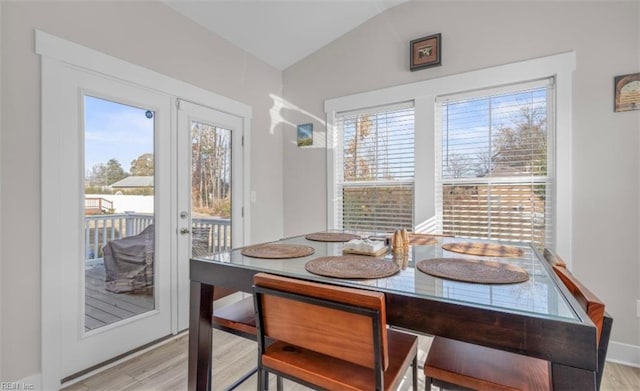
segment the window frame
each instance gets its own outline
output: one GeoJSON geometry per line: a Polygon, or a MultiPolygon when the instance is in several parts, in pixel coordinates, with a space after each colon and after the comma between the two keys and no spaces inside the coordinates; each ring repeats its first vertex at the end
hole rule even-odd
{"type": "Polygon", "coordinates": [[[554,156],[556,166],[552,242],[556,245],[551,249],[563,254],[570,267],[572,255],[572,174],[573,92],[576,57],[575,51],[467,72],[324,100],[327,125],[327,229],[335,228],[334,204],[336,200],[334,170],[337,152],[342,152],[338,144],[336,124],[336,113],[409,101],[413,101],[415,109],[415,140],[418,149],[430,153],[416,153],[415,168],[414,213],[414,229],[418,232],[435,232],[435,120],[436,116],[435,100],[437,96],[452,94],[462,91],[470,91],[552,77],[556,79],[556,99],[555,124],[556,134],[554,156]]]}
{"type": "MultiPolygon", "coordinates": [[[[502,185],[528,185],[539,184],[545,186],[546,200],[550,200],[551,209],[545,205],[545,228],[543,232],[544,246],[553,246],[553,217],[555,201],[554,197],[555,175],[555,140],[556,132],[554,119],[556,108],[555,99],[556,83],[554,77],[522,82],[509,85],[436,97],[436,121],[434,129],[436,148],[434,152],[436,160],[435,180],[436,204],[436,226],[440,234],[444,233],[443,228],[447,224],[444,219],[444,186],[464,186],[468,185],[485,186],[492,190],[498,188],[502,185]],[[519,93],[543,89],[545,93],[546,155],[547,171],[545,175],[527,175],[517,176],[489,175],[482,177],[471,177],[465,176],[461,178],[445,177],[443,170],[443,159],[446,154],[443,150],[443,143],[445,139],[443,124],[442,111],[446,106],[472,100],[499,97],[507,95],[515,95],[519,93]]],[[[489,223],[488,239],[493,236],[493,224],[489,223]]],[[[498,224],[496,235],[503,235],[498,224]]],[[[490,128],[490,138],[492,138],[494,129],[490,128]]],[[[468,238],[477,238],[476,235],[471,234],[468,238]]],[[[502,239],[507,241],[511,241],[516,239],[502,239]]]]}
{"type": "MultiPolygon", "coordinates": [[[[413,173],[410,179],[404,178],[393,180],[380,180],[376,179],[368,180],[345,180],[344,175],[344,129],[348,119],[365,115],[371,115],[375,116],[387,113],[396,113],[410,111],[415,119],[415,110],[413,106],[413,102],[404,102],[380,107],[375,107],[361,110],[337,113],[336,117],[337,127],[337,131],[336,135],[339,139],[340,149],[339,156],[337,156],[337,163],[342,167],[334,167],[335,171],[334,174],[336,179],[333,185],[336,187],[337,202],[333,204],[333,210],[331,211],[335,217],[335,229],[344,229],[345,206],[344,201],[345,189],[353,190],[365,188],[374,189],[392,187],[398,187],[410,191],[413,203],[415,176],[413,173]]],[[[361,220],[350,221],[356,225],[363,222],[361,220]]],[[[395,119],[400,118],[404,118],[407,114],[401,114],[401,117],[391,116],[395,119]]],[[[413,209],[413,204],[412,208],[411,225],[414,221],[413,209]]],[[[412,131],[415,135],[415,122],[412,131]]],[[[376,138],[376,143],[381,140],[376,138]]],[[[384,226],[384,220],[380,223],[384,226]]],[[[372,204],[380,205],[375,202],[372,204]]]]}

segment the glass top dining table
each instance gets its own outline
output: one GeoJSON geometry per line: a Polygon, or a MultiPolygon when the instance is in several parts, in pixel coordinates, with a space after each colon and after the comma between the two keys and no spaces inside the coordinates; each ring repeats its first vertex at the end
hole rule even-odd
{"type": "MultiPolygon", "coordinates": [[[[302,279],[384,292],[387,304],[387,322],[391,326],[419,333],[441,336],[544,359],[551,363],[553,384],[559,387],[569,379],[573,382],[579,381],[590,389],[597,365],[596,328],[579,305],[556,276],[540,252],[528,244],[435,236],[425,245],[411,245],[404,254],[393,253],[391,249],[379,258],[397,264],[397,272],[383,278],[340,278],[323,276],[307,270],[307,263],[317,258],[342,256],[345,244],[341,242],[329,242],[310,240],[303,235],[271,243],[312,248],[313,254],[294,258],[272,259],[244,255],[241,248],[207,257],[193,258],[190,262],[190,313],[189,390],[211,390],[211,297],[216,286],[251,292],[253,274],[263,272],[302,279]],[[468,282],[428,274],[417,267],[423,261],[456,259],[486,261],[508,265],[526,273],[527,281],[512,283],[484,283],[468,282]],[[518,249],[518,254],[506,257],[463,254],[447,250],[447,245],[469,244],[469,242],[505,246],[518,249]]],[[[357,233],[366,238],[369,234],[357,233]]]]}

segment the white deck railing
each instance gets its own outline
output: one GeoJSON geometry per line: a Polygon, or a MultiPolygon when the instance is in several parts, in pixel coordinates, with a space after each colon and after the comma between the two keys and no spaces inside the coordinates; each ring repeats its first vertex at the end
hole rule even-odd
{"type": "MultiPolygon", "coordinates": [[[[153,222],[153,214],[125,212],[120,214],[96,215],[85,215],[84,241],[86,249],[86,261],[102,258],[102,248],[108,241],[138,234],[153,222]]],[[[206,218],[192,218],[192,229],[194,233],[198,233],[199,252],[212,253],[226,251],[231,249],[231,228],[230,219],[206,218]]]]}

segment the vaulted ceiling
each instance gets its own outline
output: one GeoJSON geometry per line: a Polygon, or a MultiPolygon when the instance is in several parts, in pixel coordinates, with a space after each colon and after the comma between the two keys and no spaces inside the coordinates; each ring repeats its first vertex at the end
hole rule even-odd
{"type": "Polygon", "coordinates": [[[175,10],[278,69],[283,70],[380,13],[407,0],[296,0],[226,1],[214,0],[186,1],[166,0],[166,4],[175,10]]]}

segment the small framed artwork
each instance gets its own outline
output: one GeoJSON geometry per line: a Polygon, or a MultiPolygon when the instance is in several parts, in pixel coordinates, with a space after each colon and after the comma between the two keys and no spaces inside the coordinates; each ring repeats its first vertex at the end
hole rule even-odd
{"type": "Polygon", "coordinates": [[[410,43],[410,70],[414,71],[425,68],[441,65],[441,33],[432,35],[413,40],[410,43]]]}
{"type": "Polygon", "coordinates": [[[640,73],[636,73],[632,74],[622,75],[614,78],[614,112],[620,112],[636,110],[640,110],[640,73]]]}
{"type": "Polygon", "coordinates": [[[299,147],[304,146],[308,146],[313,145],[313,126],[312,122],[307,124],[302,124],[297,126],[297,144],[299,147]]]}

